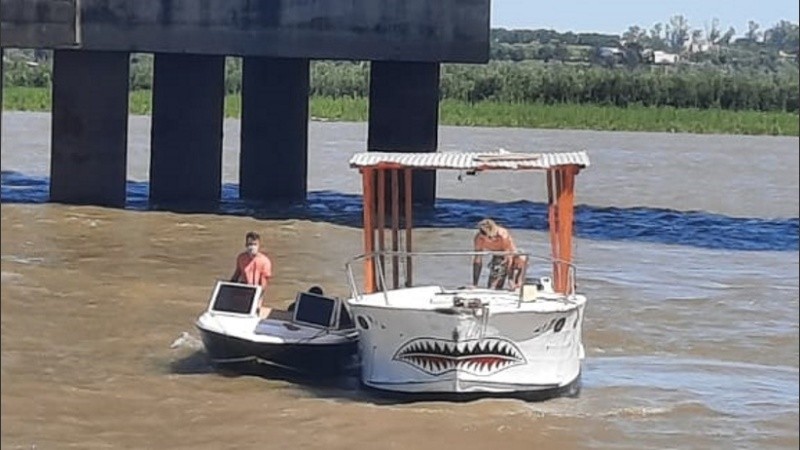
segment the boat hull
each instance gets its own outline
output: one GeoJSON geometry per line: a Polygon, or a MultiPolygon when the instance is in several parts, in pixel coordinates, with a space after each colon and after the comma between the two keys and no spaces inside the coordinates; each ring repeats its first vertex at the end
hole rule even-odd
{"type": "Polygon", "coordinates": [[[481,399],[492,398],[515,399],[532,402],[542,401],[560,397],[576,397],[580,394],[582,383],[580,372],[575,379],[562,386],[557,387],[536,385],[526,386],[518,383],[511,386],[496,386],[489,391],[487,384],[482,384],[481,389],[465,391],[461,390],[450,390],[448,385],[438,386],[428,385],[426,390],[397,390],[396,387],[362,383],[364,387],[377,396],[399,401],[413,402],[418,401],[436,401],[467,402],[481,399]]]}
{"type": "Polygon", "coordinates": [[[585,298],[580,298],[565,307],[540,311],[486,311],[482,314],[449,309],[427,310],[386,307],[354,303],[350,305],[359,328],[362,383],[370,388],[403,394],[440,394],[445,397],[504,396],[516,397],[522,394],[545,397],[564,394],[576,393],[580,383],[581,364],[584,354],[581,336],[585,298]]]}
{"type": "Polygon", "coordinates": [[[217,367],[237,371],[246,371],[257,370],[262,365],[272,369],[279,369],[302,373],[311,376],[326,376],[344,373],[352,364],[357,352],[357,340],[348,340],[338,343],[308,343],[304,344],[288,343],[259,342],[214,331],[198,326],[203,343],[211,363],[217,367]]]}

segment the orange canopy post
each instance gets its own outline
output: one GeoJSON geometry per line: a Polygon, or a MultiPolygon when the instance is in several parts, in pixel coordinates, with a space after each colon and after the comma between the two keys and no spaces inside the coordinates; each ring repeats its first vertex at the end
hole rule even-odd
{"type": "Polygon", "coordinates": [[[574,182],[578,169],[575,165],[551,169],[547,171],[548,197],[548,219],[553,261],[554,288],[558,292],[566,294],[569,289],[570,264],[572,263],[572,247],[574,204],[574,182]]]}
{"type": "Polygon", "coordinates": [[[385,197],[384,193],[386,189],[386,182],[385,171],[379,169],[375,171],[377,176],[377,191],[374,196],[377,204],[376,228],[378,236],[377,251],[381,253],[378,257],[380,274],[380,279],[385,281],[385,258],[382,252],[385,252],[385,224],[386,212],[385,197]]]}
{"type": "MultiPolygon", "coordinates": [[[[390,223],[391,239],[392,285],[396,290],[400,285],[400,259],[397,254],[400,250],[400,232],[404,230],[405,250],[409,255],[412,251],[412,169],[402,169],[395,165],[380,165],[361,169],[363,188],[363,214],[364,254],[380,253],[387,250],[385,233],[390,223]],[[401,184],[400,170],[403,170],[403,203],[401,208],[400,190],[401,184]],[[386,204],[388,198],[390,205],[388,209],[386,204]],[[401,215],[405,216],[401,223],[401,215]],[[387,174],[390,178],[387,184],[387,174]],[[387,211],[390,215],[387,221],[387,211]]],[[[364,269],[365,282],[364,287],[366,293],[372,293],[384,288],[378,281],[386,278],[385,272],[378,274],[378,270],[385,271],[385,256],[381,254],[376,259],[374,255],[366,258],[364,269]]],[[[412,282],[412,272],[411,257],[407,256],[405,260],[406,267],[404,285],[410,287],[412,282]]]]}
{"type": "Polygon", "coordinates": [[[365,254],[369,255],[364,262],[364,270],[365,284],[364,288],[366,293],[374,293],[376,284],[375,280],[374,263],[373,258],[370,254],[374,252],[373,206],[375,197],[373,187],[373,169],[369,168],[361,169],[363,186],[363,220],[364,242],[364,250],[365,254]]]}
{"type": "Polygon", "coordinates": [[[412,258],[410,254],[412,251],[412,229],[413,225],[412,208],[412,169],[406,168],[404,171],[405,204],[404,205],[405,219],[403,225],[405,229],[405,243],[407,256],[406,259],[406,287],[412,287],[412,276],[413,272],[412,267],[412,258]]]}

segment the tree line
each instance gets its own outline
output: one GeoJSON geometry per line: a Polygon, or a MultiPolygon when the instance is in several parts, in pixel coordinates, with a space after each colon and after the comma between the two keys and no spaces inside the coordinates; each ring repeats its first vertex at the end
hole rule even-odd
{"type": "MultiPolygon", "coordinates": [[[[721,31],[716,20],[707,32],[692,30],[681,16],[674,16],[667,25],[657,24],[648,32],[638,27],[632,27],[621,36],[595,33],[560,33],[550,30],[516,30],[492,29],[491,36],[493,51],[501,45],[539,45],[536,55],[541,56],[542,44],[558,47],[563,55],[574,55],[575,49],[567,46],[605,46],[620,45],[669,49],[683,46],[687,39],[697,39],[701,34],[720,47],[716,50],[690,54],[686,63],[673,66],[642,65],[637,53],[627,53],[621,64],[612,65],[579,56],[572,62],[560,61],[551,54],[548,62],[527,60],[541,57],[523,58],[519,61],[494,60],[485,65],[442,64],[439,97],[467,102],[491,101],[517,103],[628,105],[640,105],[662,107],[798,112],[799,78],[797,62],[775,60],[774,51],[798,51],[798,26],[784,21],[762,32],[753,21],[744,37],[733,41],[734,30],[721,31]]],[[[335,98],[348,97],[367,97],[369,92],[369,62],[313,61],[311,65],[311,95],[335,98]]],[[[4,73],[6,86],[50,87],[52,73],[50,52],[41,50],[31,51],[5,50],[9,58],[4,73]]],[[[131,57],[130,86],[132,90],[152,89],[153,55],[134,53],[131,57]]],[[[227,58],[225,83],[228,94],[241,92],[241,58],[227,58]]]]}
{"type": "MultiPolygon", "coordinates": [[[[440,83],[440,98],[468,102],[491,101],[517,103],[565,103],[625,106],[632,105],[663,107],[799,112],[800,77],[796,71],[721,70],[714,67],[658,67],[636,70],[612,69],[588,65],[544,64],[536,61],[514,62],[493,61],[486,65],[442,64],[440,83]]],[[[369,63],[314,61],[311,66],[310,95],[336,98],[349,97],[367,97],[369,93],[369,63]]],[[[51,73],[44,65],[32,66],[22,62],[6,63],[6,86],[50,87],[51,73]]],[[[135,54],[130,73],[130,89],[147,90],[152,88],[152,56],[135,54]]],[[[225,81],[227,94],[235,94],[241,92],[241,58],[228,58],[225,81]]]]}
{"type": "Polygon", "coordinates": [[[800,48],[800,28],[797,24],[783,20],[771,27],[763,30],[757,22],[749,21],[747,29],[739,38],[734,27],[721,28],[718,18],[700,28],[693,28],[683,15],[675,15],[664,23],[656,23],[649,29],[634,25],[621,34],[557,32],[553,30],[510,30],[502,28],[492,29],[490,33],[492,59],[521,61],[530,59],[572,61],[589,61],[598,47],[606,47],[647,49],[681,54],[691,50],[691,43],[696,45],[692,53],[701,45],[706,50],[697,53],[706,53],[710,50],[717,54],[724,54],[723,61],[734,59],[744,63],[760,63],[752,54],[764,54],[779,58],[780,53],[793,56],[796,62],[800,48]]]}
{"type": "MultiPolygon", "coordinates": [[[[553,104],[560,103],[612,105],[617,106],[639,105],[661,107],[798,112],[799,78],[797,72],[769,73],[762,72],[724,71],[712,68],[688,68],[673,70],[658,68],[654,70],[611,70],[596,66],[578,66],[543,64],[535,62],[492,62],[487,65],[442,65],[440,84],[440,98],[471,102],[486,101],[553,104]]],[[[369,70],[367,65],[325,62],[312,66],[312,95],[335,97],[364,97],[368,95],[369,70]]]]}

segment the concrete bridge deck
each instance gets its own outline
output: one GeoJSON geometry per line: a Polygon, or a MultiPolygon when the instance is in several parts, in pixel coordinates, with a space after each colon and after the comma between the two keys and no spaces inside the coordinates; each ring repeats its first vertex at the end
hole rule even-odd
{"type": "MultiPolygon", "coordinates": [[[[439,67],[442,62],[485,63],[489,56],[490,0],[0,0],[0,48],[46,48],[54,50],[51,200],[72,203],[124,205],[129,66],[131,52],[154,53],[153,123],[151,142],[151,199],[159,203],[219,199],[220,183],[225,56],[243,56],[240,193],[245,198],[265,200],[305,199],[306,191],[309,61],[315,59],[371,60],[368,149],[376,151],[435,151],[437,146],[439,67]]],[[[432,174],[418,174],[416,200],[433,202],[436,181],[432,174]]]]}

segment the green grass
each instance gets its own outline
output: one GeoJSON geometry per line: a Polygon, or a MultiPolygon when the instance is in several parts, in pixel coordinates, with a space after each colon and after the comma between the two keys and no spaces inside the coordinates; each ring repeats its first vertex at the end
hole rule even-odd
{"type": "Polygon", "coordinates": [[[506,104],[485,102],[474,105],[444,100],[441,106],[442,122],[447,124],[471,126],[498,126],[540,128],[608,130],[613,131],[650,131],[673,132],[796,136],[800,135],[800,124],[797,114],[773,112],[685,109],[666,107],[653,107],[633,106],[625,108],[606,106],[565,104],[557,105],[529,104],[506,104]]]}
{"type": "MultiPolygon", "coordinates": [[[[607,106],[564,104],[555,105],[502,103],[485,101],[472,104],[460,101],[444,100],[440,103],[440,123],[444,125],[603,130],[628,131],[653,131],[732,134],[800,136],[800,122],[797,114],[777,112],[683,109],[663,107],[654,108],[638,106],[624,108],[607,106]]],[[[313,118],[337,121],[367,121],[368,105],[366,98],[339,98],[315,97],[310,99],[310,114],[313,118]]],[[[6,87],[3,94],[4,110],[48,111],[50,107],[50,90],[42,88],[6,87]]],[[[151,96],[149,91],[133,91],[130,96],[130,113],[140,115],[151,114],[151,96]]],[[[228,95],[225,102],[225,117],[239,117],[241,103],[239,95],[228,95]]]]}

